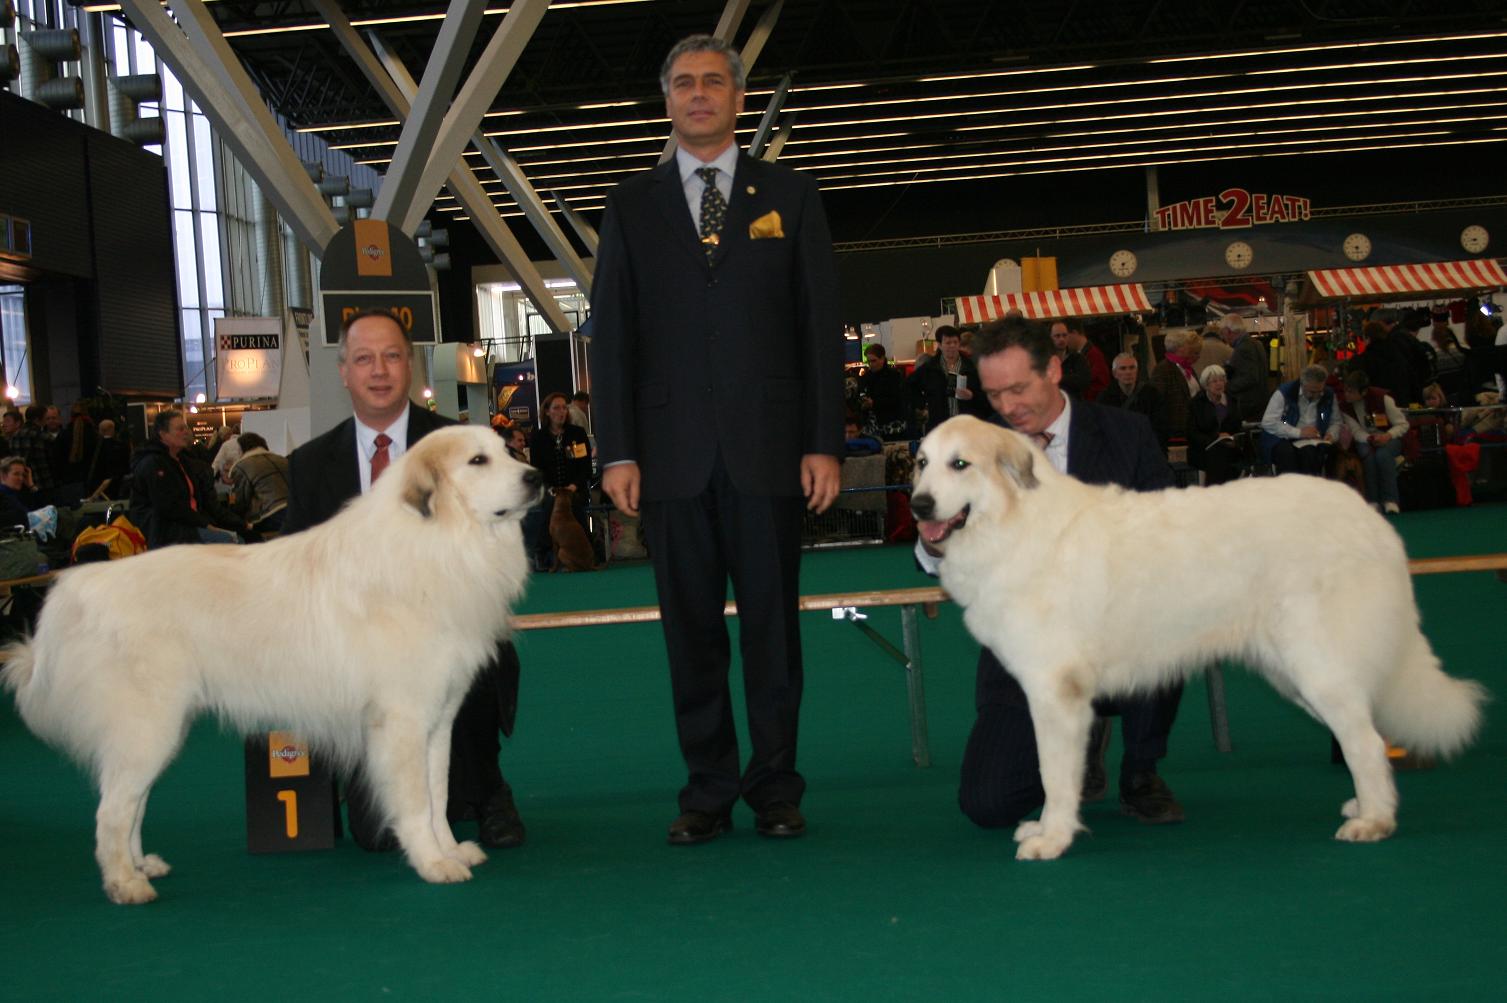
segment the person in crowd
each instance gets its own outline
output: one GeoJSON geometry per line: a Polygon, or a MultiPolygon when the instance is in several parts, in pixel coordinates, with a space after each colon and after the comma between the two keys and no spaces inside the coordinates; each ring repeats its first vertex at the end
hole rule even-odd
{"type": "Polygon", "coordinates": [[[56,484],[50,461],[49,439],[42,425],[47,408],[38,404],[31,404],[24,409],[22,427],[9,437],[10,452],[21,457],[31,472],[35,491],[44,504],[50,503],[54,500],[56,484]]]}
{"type": "Polygon", "coordinates": [[[1074,363],[1073,368],[1080,373],[1085,367],[1090,375],[1080,394],[1082,399],[1094,402],[1109,385],[1111,380],[1110,368],[1100,348],[1088,339],[1079,320],[1071,318],[1061,323],[1066,327],[1066,356],[1083,360],[1083,365],[1074,363]]]}
{"type": "Polygon", "coordinates": [[[184,543],[240,543],[239,533],[249,529],[247,522],[220,502],[214,489],[214,477],[207,467],[185,453],[192,437],[182,411],[163,409],[153,421],[154,439],[144,444],[133,459],[130,518],[144,533],[149,549],[184,543]]]}
{"type": "Polygon", "coordinates": [[[1198,330],[1187,329],[1168,331],[1164,341],[1164,357],[1152,370],[1149,380],[1157,394],[1159,410],[1152,423],[1163,436],[1167,448],[1187,444],[1189,435],[1188,410],[1193,394],[1199,389],[1197,379],[1193,372],[1192,363],[1201,347],[1202,337],[1198,330]]]}
{"type": "Polygon", "coordinates": [[[75,401],[71,408],[68,422],[52,440],[49,449],[49,461],[56,481],[55,500],[58,505],[66,507],[76,506],[83,496],[90,463],[93,457],[98,436],[95,424],[84,401],[75,401]]]}
{"type": "Polygon", "coordinates": [[[1237,476],[1241,449],[1242,423],[1232,397],[1228,393],[1228,378],[1222,366],[1216,364],[1205,368],[1199,377],[1201,391],[1191,399],[1189,407],[1189,463],[1204,473],[1204,485],[1212,486],[1232,480],[1237,476]]]}
{"type": "Polygon", "coordinates": [[[553,508],[554,490],[566,486],[573,486],[572,510],[583,529],[589,533],[588,505],[592,468],[592,450],[587,431],[569,421],[569,401],[563,393],[552,393],[542,403],[544,424],[532,434],[529,449],[530,463],[543,473],[547,493],[526,518],[524,528],[526,542],[530,545],[536,569],[545,569],[553,564],[548,521],[553,508]]]}
{"type": "Polygon", "coordinates": [[[845,445],[844,458],[859,456],[877,455],[884,451],[883,443],[877,438],[864,434],[857,419],[850,416],[845,423],[845,445]]]}
{"type": "Polygon", "coordinates": [[[19,527],[25,529],[29,527],[28,513],[40,506],[32,482],[31,472],[23,459],[17,456],[6,456],[0,463],[0,527],[7,528],[19,527]]]}
{"type": "Polygon", "coordinates": [[[1362,459],[1367,497],[1373,506],[1389,514],[1400,512],[1397,462],[1403,450],[1404,437],[1409,429],[1409,422],[1392,397],[1380,388],[1371,387],[1368,375],[1361,369],[1355,369],[1344,377],[1343,402],[1340,407],[1343,423],[1349,434],[1349,447],[1362,459]]]}
{"type": "Polygon", "coordinates": [[[1371,387],[1386,390],[1402,407],[1414,402],[1415,383],[1409,360],[1397,336],[1393,334],[1395,323],[1391,327],[1374,317],[1363,324],[1361,334],[1365,347],[1358,357],[1358,366],[1367,373],[1371,387]]]}
{"type": "Polygon", "coordinates": [[[1156,427],[1155,423],[1161,416],[1160,400],[1157,391],[1147,380],[1141,379],[1139,362],[1134,355],[1128,352],[1122,352],[1115,357],[1111,369],[1113,382],[1095,402],[1105,406],[1120,408],[1144,415],[1153,425],[1159,445],[1165,448],[1166,440],[1165,430],[1156,427]]]}
{"type": "Polygon", "coordinates": [[[867,346],[865,352],[866,366],[859,378],[860,401],[867,420],[865,424],[875,436],[885,441],[899,441],[911,438],[912,430],[904,375],[888,361],[884,345],[874,342],[867,346]]]}
{"type": "Polygon", "coordinates": [[[1199,353],[1193,365],[1196,375],[1201,378],[1203,372],[1211,365],[1219,365],[1225,368],[1234,351],[1225,341],[1221,335],[1220,327],[1216,322],[1205,326],[1199,353]]]}
{"type": "Polygon", "coordinates": [[[43,411],[40,424],[44,434],[48,441],[54,440],[61,434],[63,427],[63,420],[60,409],[57,405],[47,405],[43,411]]]}
{"type": "MultiPolygon", "coordinates": [[[[380,311],[359,311],[344,322],[337,351],[340,377],[350,396],[354,415],[298,448],[288,457],[289,491],[282,532],[298,532],[330,519],[351,499],[365,493],[384,470],[422,436],[453,422],[409,403],[412,346],[408,333],[391,315],[380,311]]],[[[510,736],[517,707],[519,664],[512,642],[501,642],[494,662],[481,672],[466,695],[455,720],[451,738],[447,817],[452,821],[478,818],[480,843],[490,849],[521,846],[527,836],[511,790],[498,767],[499,730],[510,736]]],[[[358,773],[347,786],[348,821],[353,838],[364,849],[375,852],[395,850],[398,842],[371,801],[371,795],[358,773]]]]}
{"type": "Polygon", "coordinates": [[[1078,399],[1083,399],[1092,382],[1093,376],[1087,358],[1072,351],[1069,344],[1070,327],[1067,321],[1059,320],[1051,322],[1049,332],[1054,350],[1061,362],[1062,370],[1061,386],[1063,391],[1078,399]]]}
{"type": "Polygon", "coordinates": [[[625,181],[607,196],[593,290],[592,388],[606,491],[621,512],[642,516],[658,587],[680,746],[689,776],[666,837],[672,845],[704,843],[731,829],[731,807],[741,798],[756,812],[755,832],[771,838],[796,838],[807,831],[800,805],[806,785],[795,763],[803,671],[798,614],[802,496],[812,511],[824,512],[838,495],[843,444],[843,342],[830,233],[815,180],[781,165],[741,154],[735,140],[735,119],[743,107],[745,78],[738,51],[721,40],[701,34],[675,44],[660,74],[677,152],[656,168],[625,181]],[[730,573],[738,596],[742,665],[752,757],[741,767],[729,688],[730,644],[723,608],[730,573]]]}
{"type": "Polygon", "coordinates": [[[1496,332],[1491,319],[1484,315],[1477,309],[1470,309],[1465,323],[1466,375],[1466,388],[1462,404],[1476,403],[1476,395],[1483,391],[1499,391],[1496,374],[1501,363],[1507,360],[1496,349],[1495,343],[1496,332]]]}
{"type": "Polygon", "coordinates": [[[240,427],[237,423],[219,426],[207,448],[212,455],[211,465],[218,482],[228,485],[231,483],[231,470],[244,454],[239,439],[240,427]]]}
{"type": "Polygon", "coordinates": [[[588,392],[582,391],[577,391],[572,394],[569,406],[569,422],[579,427],[591,435],[590,413],[590,396],[588,392]]]}
{"type": "Polygon", "coordinates": [[[85,496],[93,496],[103,488],[106,494],[118,498],[126,497],[128,493],[127,479],[130,472],[130,448],[117,434],[116,421],[106,418],[99,422],[94,452],[89,465],[85,480],[85,496]]]}
{"type": "Polygon", "coordinates": [[[962,333],[954,326],[944,325],[935,330],[936,354],[918,360],[906,383],[913,402],[923,405],[926,412],[925,432],[929,432],[942,422],[960,413],[984,416],[989,410],[978,381],[977,369],[973,359],[962,351],[962,333]]]}
{"type": "Polygon", "coordinates": [[[280,531],[288,499],[288,459],[270,451],[266,439],[255,433],[243,433],[236,440],[242,456],[230,470],[231,508],[243,517],[257,536],[280,531]]]}
{"type": "Polygon", "coordinates": [[[1252,423],[1261,421],[1269,397],[1267,352],[1263,342],[1248,333],[1244,319],[1237,314],[1230,313],[1220,320],[1220,336],[1231,348],[1231,355],[1225,366],[1228,379],[1228,391],[1235,402],[1242,421],[1252,423]]]}
{"type": "MultiPolygon", "coordinates": [[[[1052,467],[1092,484],[1116,484],[1131,490],[1150,491],[1171,487],[1174,478],[1147,420],[1141,415],[1072,398],[1060,389],[1061,361],[1042,326],[1021,321],[986,324],[974,341],[983,389],[999,422],[1042,443],[1052,467]]],[[[1018,682],[987,648],[983,648],[977,665],[976,715],[963,756],[959,797],[960,809],[977,825],[990,828],[1012,827],[1044,803],[1033,724],[1027,700],[1018,682]]],[[[1098,715],[1120,715],[1124,750],[1119,777],[1121,809],[1146,824],[1182,822],[1185,812],[1158,770],[1181,699],[1182,684],[1157,691],[1094,704],[1098,715]]],[[[1091,735],[1084,799],[1102,799],[1108,786],[1102,758],[1108,739],[1107,722],[1099,722],[1091,735]]],[[[916,559],[934,575],[937,563],[918,540],[916,559]]]]}
{"type": "Polygon", "coordinates": [[[1430,336],[1419,338],[1418,333],[1422,325],[1417,315],[1389,308],[1376,311],[1375,318],[1385,326],[1395,342],[1398,350],[1405,359],[1410,379],[1405,401],[1398,391],[1388,388],[1400,405],[1405,406],[1421,400],[1422,387],[1436,380],[1435,353],[1430,336]]]}
{"type": "Polygon", "coordinates": [[[515,425],[502,431],[505,444],[510,456],[514,459],[524,463],[529,463],[529,431],[520,425],[515,425]]]}
{"type": "Polygon", "coordinates": [[[1418,340],[1426,342],[1433,352],[1435,382],[1442,386],[1451,402],[1457,405],[1470,403],[1469,368],[1468,354],[1459,342],[1450,323],[1450,313],[1448,307],[1436,307],[1431,314],[1432,326],[1419,332],[1418,340]]]}
{"type": "Polygon", "coordinates": [[[23,424],[23,414],[18,410],[12,408],[6,410],[0,417],[0,445],[6,453],[11,452],[10,447],[11,440],[20,430],[23,424]]]}
{"type": "Polygon", "coordinates": [[[1299,379],[1285,382],[1271,395],[1261,421],[1260,449],[1263,461],[1274,464],[1279,473],[1296,472],[1323,476],[1342,423],[1334,392],[1326,384],[1328,374],[1320,367],[1305,367],[1299,379]]]}

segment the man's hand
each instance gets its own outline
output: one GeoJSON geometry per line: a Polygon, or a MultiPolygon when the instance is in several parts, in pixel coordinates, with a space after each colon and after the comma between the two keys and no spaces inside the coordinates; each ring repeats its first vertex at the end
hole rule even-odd
{"type": "Polygon", "coordinates": [[[824,512],[835,500],[840,488],[840,464],[836,457],[823,454],[804,454],[801,459],[801,479],[803,491],[810,510],[816,513],[824,512]]]}
{"type": "Polygon", "coordinates": [[[955,390],[956,399],[966,401],[972,400],[974,396],[971,390],[965,387],[955,390]]]}
{"type": "Polygon", "coordinates": [[[603,473],[602,488],[611,499],[618,510],[631,517],[638,517],[639,511],[641,472],[637,462],[627,462],[606,467],[603,473]]]}
{"type": "Polygon", "coordinates": [[[1316,439],[1320,437],[1319,429],[1315,426],[1312,425],[1300,427],[1299,439],[1316,439]]]}
{"type": "Polygon", "coordinates": [[[1386,445],[1391,437],[1384,434],[1379,433],[1370,435],[1367,440],[1370,445],[1378,447],[1386,445]]]}

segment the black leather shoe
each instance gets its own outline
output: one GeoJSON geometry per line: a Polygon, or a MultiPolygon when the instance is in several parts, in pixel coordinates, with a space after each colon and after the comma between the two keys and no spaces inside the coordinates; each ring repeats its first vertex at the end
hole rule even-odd
{"type": "Polygon", "coordinates": [[[758,811],[756,817],[756,830],[760,836],[775,838],[795,838],[803,835],[806,830],[806,821],[797,806],[788,802],[775,802],[758,811]]]}
{"type": "Polygon", "coordinates": [[[1147,824],[1170,824],[1184,821],[1184,810],[1164,781],[1154,771],[1135,774],[1121,782],[1120,801],[1122,812],[1147,824]]]}
{"type": "Polygon", "coordinates": [[[1096,718],[1091,728],[1081,798],[1084,803],[1098,802],[1104,799],[1107,793],[1108,783],[1105,765],[1105,757],[1111,734],[1111,721],[1107,718],[1096,718]]]}
{"type": "Polygon", "coordinates": [[[526,831],[510,790],[505,789],[491,797],[482,809],[478,831],[478,840],[484,847],[498,849],[519,847],[525,842],[526,831]]]}
{"type": "Polygon", "coordinates": [[[681,813],[670,825],[667,836],[669,843],[673,845],[689,845],[707,842],[732,830],[730,813],[714,813],[692,810],[681,813]]]}

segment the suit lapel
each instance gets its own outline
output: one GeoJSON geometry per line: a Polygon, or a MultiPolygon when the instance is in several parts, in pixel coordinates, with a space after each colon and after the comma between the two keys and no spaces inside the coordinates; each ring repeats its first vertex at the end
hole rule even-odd
{"type": "Polygon", "coordinates": [[[1067,473],[1084,480],[1095,477],[1099,469],[1099,459],[1102,443],[1096,423],[1091,420],[1087,408],[1075,403],[1071,411],[1069,431],[1067,473]]]}
{"type": "Polygon", "coordinates": [[[699,261],[704,263],[705,257],[697,231],[696,222],[692,219],[680,179],[676,160],[673,158],[653,169],[652,196],[677,241],[699,261]]]}
{"type": "Polygon", "coordinates": [[[345,500],[358,496],[361,492],[360,472],[357,457],[357,447],[354,418],[348,418],[341,424],[332,444],[335,455],[328,458],[329,469],[334,473],[329,485],[334,489],[335,503],[328,513],[333,514],[345,500]]]}

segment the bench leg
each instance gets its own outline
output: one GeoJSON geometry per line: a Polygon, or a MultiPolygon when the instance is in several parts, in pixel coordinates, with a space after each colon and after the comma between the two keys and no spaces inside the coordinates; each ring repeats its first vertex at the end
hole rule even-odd
{"type": "Polygon", "coordinates": [[[911,724],[913,757],[918,768],[931,766],[924,686],[924,675],[917,618],[918,608],[915,604],[901,606],[903,643],[907,661],[905,665],[911,724]]]}
{"type": "Polygon", "coordinates": [[[1206,681],[1211,728],[1216,749],[1223,753],[1231,752],[1232,748],[1227,711],[1225,688],[1221,665],[1217,663],[1208,667],[1206,671],[1206,681]]]}

